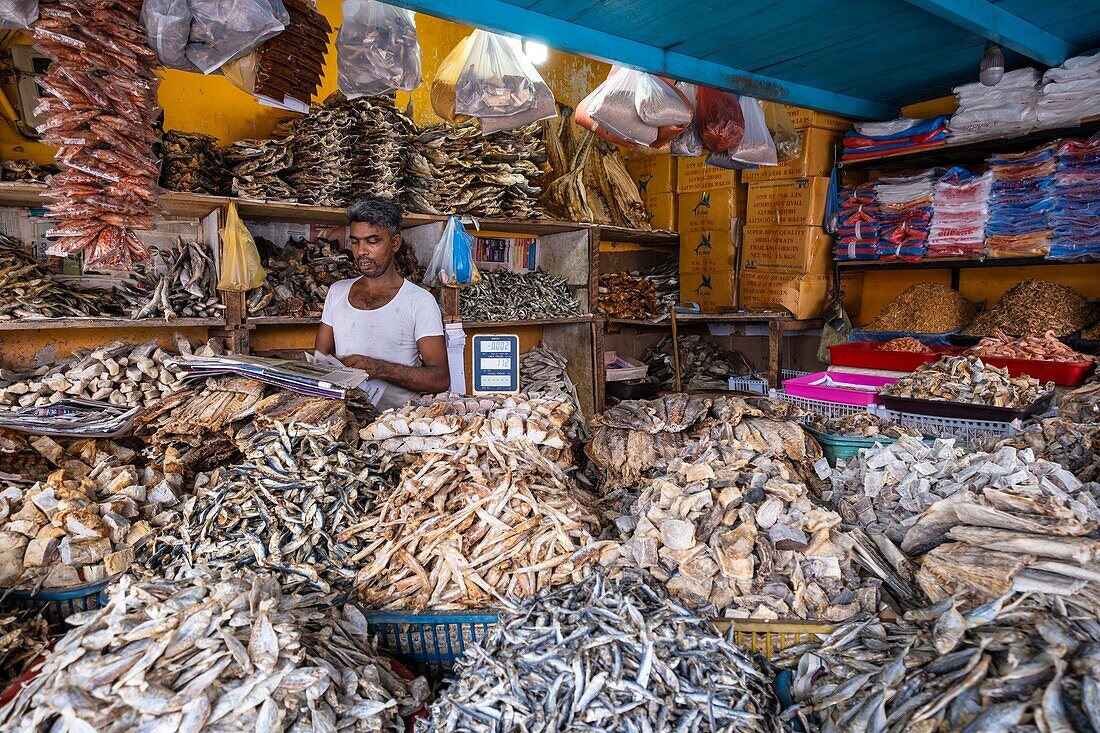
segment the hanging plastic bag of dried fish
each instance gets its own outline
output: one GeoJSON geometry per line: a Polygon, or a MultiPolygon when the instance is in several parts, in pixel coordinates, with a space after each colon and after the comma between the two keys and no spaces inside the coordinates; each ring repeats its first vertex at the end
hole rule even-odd
{"type": "Polygon", "coordinates": [[[246,291],[261,286],[268,275],[261,263],[260,257],[253,237],[239,216],[235,202],[231,202],[227,214],[225,227],[221,231],[222,245],[223,249],[221,273],[217,289],[238,292],[246,291]]]}
{"type": "Polygon", "coordinates": [[[767,126],[777,150],[778,161],[792,160],[800,157],[802,153],[802,136],[794,127],[789,115],[784,106],[779,103],[761,100],[760,104],[763,109],[767,126]]]}
{"type": "Polygon", "coordinates": [[[672,156],[685,157],[696,157],[702,155],[704,150],[698,127],[698,121],[695,117],[696,99],[696,85],[684,83],[679,85],[680,90],[690,102],[693,114],[693,119],[683,132],[670,143],[669,152],[672,156]]]}
{"type": "Polygon", "coordinates": [[[284,30],[290,19],[282,0],[250,0],[228,3],[223,0],[190,0],[192,19],[186,56],[202,73],[209,74],[217,70],[226,63],[250,52],[263,42],[284,30]]]}
{"type": "Polygon", "coordinates": [[[148,42],[156,53],[159,61],[164,67],[187,70],[195,70],[194,66],[187,58],[186,51],[191,29],[192,16],[188,0],[145,0],[141,14],[141,21],[145,28],[148,42]]]}
{"type": "Polygon", "coordinates": [[[631,69],[613,67],[608,79],[578,104],[575,120],[581,126],[614,143],[628,146],[643,145],[655,148],[662,147],[680,134],[692,120],[693,113],[690,101],[672,85],[653,75],[631,69]]]}
{"type": "Polygon", "coordinates": [[[777,162],[777,150],[767,126],[764,112],[759,101],[752,97],[740,96],[740,102],[745,122],[745,129],[741,140],[736,148],[730,150],[730,155],[733,160],[741,164],[759,166],[775,166],[777,162]]]}
{"type": "Polygon", "coordinates": [[[451,216],[436,247],[423,281],[428,287],[464,287],[481,283],[482,277],[474,262],[473,253],[473,237],[468,233],[458,217],[451,216]]]}
{"type": "Polygon", "coordinates": [[[744,134],[745,121],[741,106],[736,96],[728,92],[707,87],[698,87],[696,97],[696,111],[701,139],[705,148],[713,152],[725,152],[738,147],[744,134]]]}
{"type": "Polygon", "coordinates": [[[29,29],[38,16],[38,0],[0,0],[0,28],[19,29],[29,29]]]}
{"type": "Polygon", "coordinates": [[[343,22],[336,40],[338,63],[338,87],[348,99],[385,94],[398,90],[411,91],[421,84],[421,52],[412,11],[371,0],[344,0],[342,6],[343,22]]]}

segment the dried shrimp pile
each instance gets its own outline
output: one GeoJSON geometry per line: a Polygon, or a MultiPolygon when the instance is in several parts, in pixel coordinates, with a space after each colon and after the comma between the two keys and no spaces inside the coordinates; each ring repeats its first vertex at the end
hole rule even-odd
{"type": "Polygon", "coordinates": [[[1092,357],[1073,350],[1060,341],[1053,332],[1048,330],[1041,336],[1032,335],[1015,339],[998,329],[992,337],[982,338],[979,343],[967,351],[968,354],[984,358],[994,357],[998,358],[1053,361],[1077,363],[1094,361],[1092,357]]]}
{"type": "Polygon", "coordinates": [[[1097,308],[1070,287],[1047,281],[1029,279],[1014,286],[1005,293],[994,307],[979,315],[964,332],[971,335],[990,336],[998,330],[1010,335],[1021,335],[1051,332],[1058,337],[1069,335],[1083,328],[1096,320],[1097,308]]]}
{"type": "Polygon", "coordinates": [[[922,353],[931,353],[932,349],[913,337],[902,337],[888,340],[882,345],[880,350],[891,352],[922,353]]]}
{"type": "Polygon", "coordinates": [[[929,333],[942,333],[956,331],[972,321],[977,313],[977,307],[951,288],[937,283],[925,282],[910,286],[889,304],[869,323],[864,328],[868,331],[929,333]]]}

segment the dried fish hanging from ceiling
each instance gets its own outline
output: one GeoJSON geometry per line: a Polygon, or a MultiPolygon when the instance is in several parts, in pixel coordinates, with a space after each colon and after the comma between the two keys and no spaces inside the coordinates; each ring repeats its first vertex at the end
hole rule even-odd
{"type": "Polygon", "coordinates": [[[210,135],[183,132],[178,130],[169,130],[164,133],[161,144],[162,158],[160,185],[167,190],[212,195],[223,195],[228,193],[229,185],[223,154],[217,143],[217,139],[210,135]]]}
{"type": "Polygon", "coordinates": [[[454,681],[430,707],[428,721],[418,721],[417,731],[442,731],[547,730],[693,730],[779,733],[783,728],[769,678],[760,664],[704,617],[687,611],[647,577],[638,574],[611,581],[596,575],[578,585],[543,592],[505,612],[501,622],[457,663],[454,681]]]}
{"type": "Polygon", "coordinates": [[[563,318],[581,315],[580,306],[566,281],[562,278],[540,271],[517,273],[505,270],[482,272],[482,283],[462,289],[459,299],[461,316],[466,321],[502,321],[563,318]]]}
{"type": "Polygon", "coordinates": [[[243,140],[234,142],[225,150],[224,157],[232,179],[232,193],[243,198],[263,199],[292,202],[297,200],[292,186],[288,182],[293,173],[293,138],[284,138],[277,140],[243,140]]]}
{"type": "Polygon", "coordinates": [[[57,279],[45,269],[45,264],[36,259],[21,242],[0,233],[0,320],[75,317],[102,317],[122,314],[120,307],[109,291],[81,288],[57,279]]]}
{"type": "Polygon", "coordinates": [[[158,80],[152,71],[157,56],[149,47],[139,20],[140,4],[119,0],[105,0],[95,3],[78,0],[41,0],[34,28],[35,46],[52,59],[45,75],[36,78],[45,95],[35,113],[47,119],[40,128],[41,142],[59,146],[56,159],[63,172],[51,177],[49,215],[60,222],[48,233],[59,238],[50,247],[51,254],[83,253],[86,266],[126,271],[149,254],[133,230],[153,229],[159,171],[152,147],[158,80]]]}
{"type": "Polygon", "coordinates": [[[390,661],[378,654],[368,634],[363,614],[350,605],[335,606],[327,598],[287,593],[273,577],[246,572],[224,577],[202,575],[173,582],[161,580],[139,583],[126,576],[112,588],[107,606],[72,617],[80,624],[68,632],[48,655],[40,673],[20,689],[12,703],[0,712],[0,726],[15,733],[29,733],[57,726],[115,733],[138,730],[191,731],[219,729],[234,730],[296,731],[306,729],[399,733],[405,730],[403,717],[421,708],[430,690],[422,677],[407,683],[396,674],[390,661]]]}
{"type": "MultiPolygon", "coordinates": [[[[724,349],[707,337],[698,335],[679,336],[679,355],[681,375],[681,388],[687,390],[729,390],[729,376],[749,376],[755,373],[752,367],[740,352],[724,349]]],[[[642,356],[648,367],[648,375],[658,380],[664,388],[674,388],[675,375],[671,336],[666,336],[642,356]]]]}

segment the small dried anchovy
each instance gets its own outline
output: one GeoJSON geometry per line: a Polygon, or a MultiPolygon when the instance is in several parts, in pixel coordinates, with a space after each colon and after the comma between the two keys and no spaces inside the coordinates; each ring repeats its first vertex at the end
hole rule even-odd
{"type": "Polygon", "coordinates": [[[44,264],[33,257],[22,242],[0,234],[0,320],[69,317],[92,317],[121,315],[122,311],[113,295],[109,291],[101,290],[83,289],[56,279],[44,268],[44,264]]]}
{"type": "Polygon", "coordinates": [[[534,319],[548,319],[581,315],[580,307],[565,280],[541,271],[519,274],[508,271],[483,272],[482,283],[462,290],[460,294],[460,312],[465,321],[504,321],[534,319]]]}

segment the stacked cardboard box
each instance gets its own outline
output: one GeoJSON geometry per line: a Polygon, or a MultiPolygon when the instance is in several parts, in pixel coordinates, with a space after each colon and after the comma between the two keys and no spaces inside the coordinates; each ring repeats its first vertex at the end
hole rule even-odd
{"type": "Polygon", "coordinates": [[[667,230],[675,230],[677,210],[677,159],[667,154],[655,155],[649,154],[626,159],[627,170],[638,187],[644,204],[651,215],[650,223],[654,229],[667,230]]]}
{"type": "Polygon", "coordinates": [[[714,312],[721,309],[735,307],[737,302],[737,259],[745,214],[745,186],[737,182],[737,172],[705,165],[705,156],[694,158],[679,158],[678,163],[677,183],[679,203],[677,230],[680,235],[680,254],[681,300],[698,302],[704,311],[714,312]]]}

